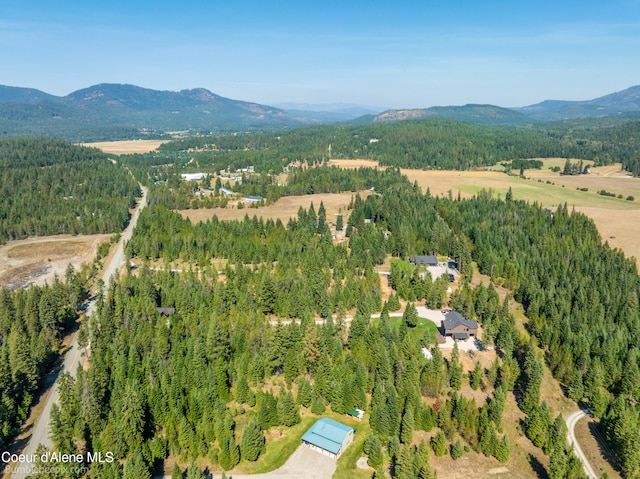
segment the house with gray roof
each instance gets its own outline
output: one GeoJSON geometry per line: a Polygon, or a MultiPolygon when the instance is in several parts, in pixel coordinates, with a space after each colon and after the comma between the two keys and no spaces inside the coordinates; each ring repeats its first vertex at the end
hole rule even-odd
{"type": "Polygon", "coordinates": [[[438,266],[438,261],[436,256],[430,255],[416,255],[418,256],[414,256],[410,257],[410,262],[417,265],[421,264],[425,264],[428,266],[438,266]]]}
{"type": "Polygon", "coordinates": [[[458,340],[465,340],[471,337],[477,337],[478,325],[477,321],[465,319],[461,314],[455,311],[449,311],[445,313],[445,318],[442,324],[445,336],[450,336],[458,340]]]}

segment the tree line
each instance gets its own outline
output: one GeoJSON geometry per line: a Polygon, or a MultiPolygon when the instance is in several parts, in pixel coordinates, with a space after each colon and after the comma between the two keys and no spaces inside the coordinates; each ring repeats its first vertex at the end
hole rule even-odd
{"type": "Polygon", "coordinates": [[[28,416],[35,397],[45,378],[59,356],[62,347],[61,340],[73,325],[78,316],[76,309],[86,297],[85,279],[69,266],[63,281],[56,276],[51,285],[39,286],[13,291],[6,288],[0,288],[0,448],[6,450],[11,440],[28,416]]]}
{"type": "Polygon", "coordinates": [[[129,209],[135,205],[135,197],[140,195],[138,184],[125,169],[110,162],[107,156],[95,149],[85,148],[54,140],[38,139],[8,139],[0,141],[0,242],[34,236],[64,234],[89,234],[117,232],[123,229],[129,218],[129,209]]]}
{"type": "Polygon", "coordinates": [[[381,165],[420,169],[455,169],[462,170],[490,166],[506,161],[557,157],[593,160],[596,166],[620,161],[625,169],[637,175],[638,142],[637,137],[640,121],[630,121],[619,125],[597,128],[559,128],[555,123],[541,124],[534,127],[498,127],[458,122],[440,119],[423,119],[368,125],[328,125],[308,127],[285,132],[192,137],[163,144],[153,156],[158,160],[164,155],[184,158],[183,167],[191,160],[190,167],[210,167],[214,171],[228,167],[231,171],[250,165],[255,166],[257,172],[279,173],[289,163],[299,161],[311,165],[332,159],[354,159],[365,158],[379,161],[381,165]]]}

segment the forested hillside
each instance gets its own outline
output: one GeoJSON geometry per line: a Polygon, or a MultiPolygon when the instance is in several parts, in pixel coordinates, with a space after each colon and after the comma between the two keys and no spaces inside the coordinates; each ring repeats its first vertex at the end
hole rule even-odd
{"type": "Polygon", "coordinates": [[[603,421],[603,431],[619,453],[627,478],[638,477],[640,457],[634,433],[638,426],[638,296],[640,284],[634,263],[602,244],[592,221],[561,206],[553,216],[539,207],[512,199],[498,201],[485,192],[470,200],[438,199],[422,193],[391,169],[379,195],[355,199],[348,223],[349,247],[332,244],[322,206],[301,211],[288,225],[249,217],[232,223],[213,220],[195,225],[159,205],[145,209],[126,253],[131,257],[189,263],[201,273],[155,272],[144,266],[108,287],[100,296],[98,317],[91,327],[92,359],[90,368],[74,381],[68,378],[53,427],[56,447],[67,453],[90,446],[95,451],[114,451],[124,464],[92,464],[92,477],[147,478],[167,456],[178,457],[196,471],[195,458],[219,471],[270,453],[270,429],[276,425],[285,433],[305,416],[346,412],[355,406],[367,410],[366,440],[361,443],[371,465],[379,472],[386,468],[397,478],[432,477],[431,454],[458,457],[468,449],[508,462],[514,438],[507,435],[502,416],[507,401],[517,389],[518,406],[526,415],[521,431],[550,457],[548,477],[584,477],[579,463],[566,448],[564,422],[540,397],[544,360],[575,400],[586,402],[603,421]],[[419,348],[433,345],[433,335],[416,333],[414,300],[436,308],[447,304],[483,325],[483,344],[499,349],[499,357],[490,369],[476,368],[464,376],[457,350],[445,361],[435,347],[433,360],[425,360],[419,348]],[[447,285],[394,263],[389,281],[395,292],[383,303],[379,275],[372,269],[389,254],[398,258],[431,253],[449,255],[459,263],[463,281],[448,301],[444,293],[447,285]],[[496,283],[509,287],[530,318],[527,327],[534,338],[529,342],[518,331],[507,300],[501,301],[494,286],[472,288],[467,284],[473,262],[496,283]],[[430,445],[411,446],[414,431],[427,431],[438,428],[430,445]],[[485,390],[486,401],[478,404],[463,394],[468,388],[485,390]],[[399,308],[398,297],[408,301],[402,320],[391,319],[387,312],[399,308]],[[160,316],[157,307],[176,308],[168,317],[160,316]],[[285,326],[276,319],[300,319],[285,326]],[[375,311],[382,311],[381,319],[370,319],[375,311]],[[327,318],[322,326],[312,319],[327,318]],[[344,320],[354,310],[353,321],[344,320]]]}
{"type": "Polygon", "coordinates": [[[470,169],[494,165],[504,160],[560,157],[593,160],[599,165],[621,161],[627,170],[634,172],[637,155],[637,130],[640,122],[630,122],[604,128],[595,120],[586,127],[578,128],[556,123],[532,127],[502,128],[435,119],[427,120],[408,120],[390,124],[327,126],[314,126],[281,133],[261,133],[241,135],[192,137],[167,143],[161,146],[159,152],[133,158],[130,163],[140,172],[139,178],[160,178],[162,171],[149,171],[150,167],[170,164],[180,172],[206,168],[212,171],[227,169],[231,171],[251,165],[260,173],[280,173],[288,163],[298,161],[313,164],[332,159],[369,159],[379,161],[381,165],[423,169],[470,169]]]}
{"type": "Polygon", "coordinates": [[[129,210],[135,203],[135,197],[140,194],[137,182],[124,168],[109,161],[106,155],[94,149],[76,146],[56,140],[42,139],[0,139],[0,243],[10,240],[42,235],[111,233],[121,231],[129,219],[129,210]]]}

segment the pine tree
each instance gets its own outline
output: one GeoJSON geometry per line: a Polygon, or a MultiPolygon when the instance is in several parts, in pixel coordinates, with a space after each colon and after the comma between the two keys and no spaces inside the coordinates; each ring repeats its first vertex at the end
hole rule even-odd
{"type": "Polygon", "coordinates": [[[406,409],[404,414],[402,418],[401,426],[400,439],[403,444],[411,444],[413,438],[414,422],[414,418],[413,413],[410,407],[406,409]]]}
{"type": "Polygon", "coordinates": [[[119,424],[119,429],[127,446],[129,451],[139,450],[143,441],[143,435],[145,421],[144,418],[144,410],[139,395],[140,388],[132,385],[127,385],[122,402],[122,409],[121,418],[119,424]]]}
{"type": "Polygon", "coordinates": [[[563,449],[557,449],[552,452],[550,459],[550,463],[549,467],[548,472],[549,479],[563,479],[567,477],[567,471],[568,461],[566,453],[563,449]]]}
{"type": "Polygon", "coordinates": [[[470,385],[473,390],[477,390],[481,386],[482,382],[483,373],[483,369],[479,361],[476,361],[474,369],[471,373],[469,378],[470,380],[470,385]]]}
{"type": "Polygon", "coordinates": [[[400,479],[410,479],[415,477],[413,469],[413,459],[411,450],[409,446],[402,445],[400,449],[400,453],[395,461],[395,478],[400,479]]]}
{"type": "Polygon", "coordinates": [[[497,444],[497,437],[495,429],[493,422],[489,422],[487,426],[484,429],[481,435],[480,441],[478,445],[478,450],[486,456],[488,457],[494,455],[496,450],[497,444]]]}
{"type": "Polygon", "coordinates": [[[393,436],[391,440],[388,445],[388,453],[392,461],[397,461],[400,454],[401,447],[400,444],[399,440],[397,436],[393,436]]]}
{"type": "Polygon", "coordinates": [[[543,367],[541,362],[537,357],[534,348],[530,347],[525,358],[524,371],[526,380],[523,395],[523,399],[520,405],[522,411],[528,414],[540,404],[540,388],[542,383],[543,373],[543,367]]]}
{"type": "Polygon", "coordinates": [[[316,415],[320,415],[324,413],[326,408],[324,401],[320,395],[316,395],[313,399],[311,407],[311,412],[316,415]]]}
{"type": "Polygon", "coordinates": [[[462,456],[464,452],[464,448],[462,445],[461,441],[458,439],[455,443],[451,445],[450,452],[451,458],[455,460],[459,459],[462,456]]]}
{"type": "Polygon", "coordinates": [[[572,400],[579,402],[583,400],[584,396],[584,388],[582,376],[578,371],[574,376],[569,386],[569,395],[572,400]]]}
{"type": "Polygon", "coordinates": [[[188,468],[187,473],[186,479],[205,479],[205,476],[203,472],[197,464],[192,460],[188,468]]]}
{"type": "Polygon", "coordinates": [[[297,408],[291,392],[285,394],[280,397],[278,403],[278,409],[280,424],[290,427],[296,424],[300,423],[301,419],[297,408]]]}
{"type": "Polygon", "coordinates": [[[388,307],[389,311],[397,311],[401,308],[401,304],[398,297],[396,293],[392,293],[389,297],[388,302],[388,307]]]}
{"type": "Polygon", "coordinates": [[[171,479],[183,479],[183,473],[178,464],[176,463],[174,463],[171,479]]]}
{"type": "Polygon", "coordinates": [[[368,458],[367,462],[369,466],[374,467],[372,468],[377,469],[382,466],[384,457],[383,455],[381,442],[376,435],[370,435],[371,439],[367,454],[368,458]]]}
{"type": "Polygon", "coordinates": [[[258,411],[258,420],[260,425],[263,430],[268,430],[269,428],[278,424],[277,402],[270,391],[266,393],[262,394],[258,411]]]}
{"type": "Polygon", "coordinates": [[[336,223],[336,231],[342,231],[344,227],[344,225],[343,214],[339,213],[337,216],[336,223]]]}
{"type": "Polygon", "coordinates": [[[138,451],[131,459],[127,460],[124,466],[123,475],[123,479],[151,479],[151,474],[147,465],[144,460],[140,451],[138,451]]]}
{"type": "Polygon", "coordinates": [[[441,429],[431,440],[431,446],[436,456],[440,457],[446,455],[448,451],[447,446],[447,441],[445,436],[441,429]]]}
{"type": "Polygon", "coordinates": [[[504,463],[508,461],[510,456],[510,452],[511,450],[509,441],[506,433],[502,438],[497,444],[494,454],[494,457],[500,462],[504,463]]]}
{"type": "Polygon", "coordinates": [[[304,377],[298,382],[298,389],[296,403],[302,406],[307,407],[311,404],[312,400],[312,394],[313,390],[309,380],[304,377]]]}
{"type": "Polygon", "coordinates": [[[268,273],[263,276],[258,295],[258,298],[261,312],[265,314],[271,314],[275,312],[275,305],[277,297],[277,292],[275,283],[271,275],[268,273]]]}
{"type": "Polygon", "coordinates": [[[502,430],[502,416],[504,412],[506,401],[506,394],[502,386],[498,386],[495,390],[492,398],[488,406],[488,412],[489,420],[493,421],[493,422],[498,430],[502,430]]]}
{"type": "Polygon", "coordinates": [[[457,391],[461,389],[462,383],[462,368],[459,359],[459,352],[458,347],[456,342],[452,351],[451,361],[449,364],[449,381],[450,385],[453,389],[457,391]]]}
{"type": "Polygon", "coordinates": [[[240,447],[242,456],[242,458],[251,461],[257,460],[265,446],[265,440],[263,432],[257,420],[253,419],[248,422],[243,430],[242,434],[240,447]]]}
{"type": "Polygon", "coordinates": [[[320,356],[320,342],[317,328],[315,324],[312,324],[307,327],[304,338],[304,345],[303,354],[306,364],[306,370],[311,371],[314,369],[316,362],[320,356]]]}
{"type": "Polygon", "coordinates": [[[253,392],[249,387],[246,377],[242,374],[237,381],[235,389],[236,389],[235,394],[236,400],[240,403],[246,403],[252,407],[255,405],[255,396],[253,392]]]}
{"type": "Polygon", "coordinates": [[[417,310],[413,303],[408,303],[403,314],[403,323],[407,325],[408,327],[413,328],[417,326],[419,318],[417,310]]]}

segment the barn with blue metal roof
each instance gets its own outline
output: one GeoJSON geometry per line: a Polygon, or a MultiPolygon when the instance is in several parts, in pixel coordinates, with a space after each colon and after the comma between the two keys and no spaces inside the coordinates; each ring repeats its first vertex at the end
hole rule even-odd
{"type": "Polygon", "coordinates": [[[302,437],[302,441],[311,448],[336,460],[346,448],[354,439],[355,432],[353,428],[328,418],[320,418],[302,437]]]}

